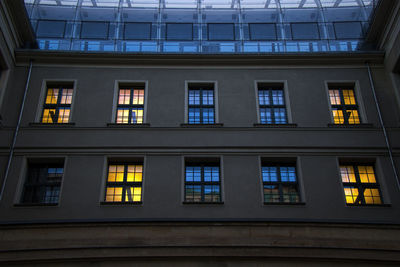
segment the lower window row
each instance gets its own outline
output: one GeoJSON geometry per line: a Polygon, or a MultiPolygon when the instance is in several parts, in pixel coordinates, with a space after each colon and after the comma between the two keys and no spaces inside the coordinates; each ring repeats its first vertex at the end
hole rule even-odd
{"type": "MultiPolygon", "coordinates": [[[[208,161],[206,162],[191,162],[185,164],[184,193],[184,203],[222,203],[221,174],[219,162],[208,161]]],[[[45,164],[41,163],[28,164],[28,170],[20,203],[25,204],[57,204],[59,200],[61,184],[64,171],[64,163],[45,164]]],[[[131,163],[109,163],[108,167],[105,185],[104,203],[141,203],[143,187],[143,162],[133,162],[131,163]]],[[[340,164],[340,172],[346,204],[351,205],[378,205],[383,204],[381,190],[372,164],[340,164]]],[[[264,203],[302,203],[296,168],[296,164],[277,164],[262,164],[261,169],[262,188],[264,203]]]]}

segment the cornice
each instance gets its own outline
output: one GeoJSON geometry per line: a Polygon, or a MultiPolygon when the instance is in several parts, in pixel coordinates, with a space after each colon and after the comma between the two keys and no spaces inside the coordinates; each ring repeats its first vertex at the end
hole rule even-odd
{"type": "Polygon", "coordinates": [[[18,49],[16,53],[17,64],[28,64],[30,60],[40,64],[61,64],[66,65],[71,64],[94,65],[94,66],[115,64],[118,65],[164,65],[172,66],[176,65],[205,66],[249,66],[272,65],[356,65],[363,64],[367,62],[371,64],[380,65],[384,63],[384,52],[360,52],[344,53],[340,52],[314,53],[298,53],[266,54],[143,54],[112,52],[94,52],[64,51],[52,51],[40,50],[18,49]]]}

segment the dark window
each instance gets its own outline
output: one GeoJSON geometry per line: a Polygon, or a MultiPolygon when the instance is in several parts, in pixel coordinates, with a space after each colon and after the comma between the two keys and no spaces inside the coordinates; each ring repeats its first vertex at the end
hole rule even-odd
{"type": "Polygon", "coordinates": [[[208,85],[206,86],[193,86],[189,85],[188,96],[188,124],[215,124],[214,100],[214,93],[213,86],[208,85]]]}
{"type": "Polygon", "coordinates": [[[347,204],[352,205],[378,205],[382,203],[381,195],[379,185],[376,179],[374,170],[373,166],[367,165],[360,165],[341,165],[340,168],[341,176],[344,188],[344,192],[347,204]]]}
{"type": "Polygon", "coordinates": [[[70,119],[70,115],[71,107],[73,92],[72,86],[47,86],[47,88],[43,110],[41,121],[43,123],[68,123],[70,119]]]}
{"type": "Polygon", "coordinates": [[[235,39],[234,28],[234,24],[228,23],[216,23],[214,24],[210,23],[212,24],[208,24],[208,39],[211,40],[222,40],[220,41],[227,40],[233,40],[235,39]]]}
{"type": "Polygon", "coordinates": [[[21,199],[21,203],[28,204],[56,204],[59,202],[59,198],[61,182],[63,174],[63,164],[28,164],[28,174],[24,185],[23,194],[21,199]]]}
{"type": "Polygon", "coordinates": [[[119,88],[118,99],[117,109],[116,116],[116,123],[123,124],[143,124],[144,102],[144,86],[126,86],[119,88]]]}
{"type": "Polygon", "coordinates": [[[166,26],[166,39],[169,40],[192,40],[193,38],[193,25],[189,23],[167,23],[166,26]]]}
{"type": "Polygon", "coordinates": [[[282,87],[278,86],[258,85],[258,96],[259,104],[260,124],[286,124],[287,122],[286,109],[285,105],[284,92],[282,87]]]}
{"type": "Polygon", "coordinates": [[[186,164],[185,171],[185,202],[221,202],[221,188],[219,166],[212,164],[186,164]]]}
{"type": "Polygon", "coordinates": [[[96,39],[107,39],[108,37],[109,23],[107,22],[91,22],[85,21],[87,22],[82,22],[81,29],[81,38],[96,39]]]}
{"type": "Polygon", "coordinates": [[[259,23],[252,23],[254,24],[249,24],[250,34],[250,39],[253,40],[276,40],[277,38],[275,24],[259,23]]]}
{"type": "Polygon", "coordinates": [[[39,20],[37,26],[37,32],[36,30],[37,37],[42,38],[63,38],[64,36],[65,26],[66,22],[64,21],[52,21],[42,20],[44,21],[39,20]]]}
{"type": "Polygon", "coordinates": [[[124,28],[124,39],[137,40],[147,40],[151,39],[151,23],[125,23],[124,28]]]}
{"type": "Polygon", "coordinates": [[[264,203],[296,203],[300,202],[300,199],[298,187],[298,183],[296,175],[296,169],[294,166],[278,165],[269,165],[262,166],[262,175],[263,185],[264,203]]]}
{"type": "Polygon", "coordinates": [[[337,40],[338,39],[357,39],[362,38],[362,30],[361,23],[359,22],[335,22],[334,25],[335,32],[337,40]]]}
{"type": "Polygon", "coordinates": [[[334,121],[334,124],[360,124],[360,119],[354,91],[352,88],[340,87],[329,87],[329,95],[332,113],[334,121]]]}
{"type": "Polygon", "coordinates": [[[313,40],[320,39],[320,37],[317,23],[292,23],[291,26],[292,32],[292,36],[294,40],[313,40]]]}
{"type": "Polygon", "coordinates": [[[108,168],[108,172],[106,185],[105,200],[107,202],[142,202],[142,190],[143,168],[143,163],[123,164],[115,164],[109,164],[108,168]]]}

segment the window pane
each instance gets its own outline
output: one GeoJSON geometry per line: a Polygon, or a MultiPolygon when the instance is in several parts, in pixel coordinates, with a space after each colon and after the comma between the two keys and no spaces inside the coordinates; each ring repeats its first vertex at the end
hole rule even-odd
{"type": "Polygon", "coordinates": [[[124,37],[125,39],[138,40],[146,40],[151,39],[151,23],[125,23],[124,28],[124,37]]]}
{"type": "Polygon", "coordinates": [[[143,109],[139,108],[137,109],[132,109],[131,122],[133,124],[139,124],[143,123],[143,109]]]}
{"type": "Polygon", "coordinates": [[[36,30],[37,37],[42,38],[60,38],[64,37],[64,33],[66,21],[51,21],[39,20],[37,26],[37,32],[36,30]]]}
{"type": "Polygon", "coordinates": [[[332,108],[332,112],[334,120],[334,123],[337,124],[344,124],[344,120],[343,111],[335,108],[332,108]]]}
{"type": "Polygon", "coordinates": [[[359,200],[357,200],[358,196],[358,189],[353,187],[345,187],[344,190],[346,201],[346,203],[351,204],[356,203],[356,201],[359,202],[359,200]]]}
{"type": "Polygon", "coordinates": [[[274,111],[275,123],[278,124],[285,124],[287,123],[286,118],[286,110],[283,108],[275,108],[274,111]]]}
{"type": "Polygon", "coordinates": [[[70,110],[69,108],[60,108],[59,111],[58,117],[58,121],[56,122],[61,123],[67,123],[69,122],[70,110]]]}
{"type": "Polygon", "coordinates": [[[62,91],[62,95],[61,99],[60,104],[70,104],[72,103],[72,99],[73,89],[63,89],[62,91]]]}
{"type": "Polygon", "coordinates": [[[354,170],[355,169],[351,166],[341,166],[340,169],[342,180],[342,182],[351,183],[355,183],[356,181],[354,170]]]}
{"type": "Polygon", "coordinates": [[[330,101],[331,105],[340,105],[341,103],[339,92],[339,90],[329,90],[330,101]]]}
{"type": "Polygon", "coordinates": [[[291,26],[292,32],[292,36],[294,40],[313,40],[318,39],[321,37],[319,35],[318,24],[314,23],[292,23],[291,26]]]}
{"type": "Polygon", "coordinates": [[[126,89],[120,89],[119,91],[119,95],[118,104],[130,104],[130,91],[132,90],[126,89]]]}
{"type": "Polygon", "coordinates": [[[202,91],[203,95],[203,105],[213,105],[213,90],[204,90],[202,91]]]}
{"type": "Polygon", "coordinates": [[[270,124],[274,122],[272,122],[272,118],[271,109],[270,108],[260,108],[260,122],[263,124],[270,124]]]}
{"type": "Polygon", "coordinates": [[[165,26],[167,27],[166,34],[166,39],[169,40],[192,40],[193,38],[193,25],[188,23],[169,23],[165,26]]]}
{"type": "Polygon", "coordinates": [[[269,91],[267,90],[260,90],[258,91],[259,99],[259,105],[270,105],[269,96],[269,91]]]}
{"type": "Polygon", "coordinates": [[[277,182],[278,180],[277,172],[277,168],[275,167],[262,167],[262,177],[264,182],[277,182]]]}
{"type": "Polygon", "coordinates": [[[277,38],[276,33],[275,24],[265,24],[259,23],[261,24],[255,23],[257,24],[249,24],[250,34],[250,39],[253,40],[276,40],[277,38]]]}
{"type": "Polygon", "coordinates": [[[200,109],[198,108],[190,108],[189,111],[189,118],[188,122],[194,124],[199,124],[200,122],[200,109]]]}
{"type": "Polygon", "coordinates": [[[202,114],[203,112],[203,119],[202,123],[207,124],[213,124],[214,122],[214,109],[212,108],[204,108],[202,114]]]}
{"type": "Polygon", "coordinates": [[[234,40],[234,24],[226,24],[222,23],[220,24],[208,24],[208,39],[211,40],[234,40]]]}
{"type": "Polygon", "coordinates": [[[81,38],[98,39],[107,39],[108,37],[108,27],[110,25],[106,22],[82,22],[81,29],[81,38]]]}
{"type": "Polygon", "coordinates": [[[272,96],[273,104],[276,105],[284,105],[283,92],[282,90],[272,90],[272,96]]]}
{"type": "Polygon", "coordinates": [[[47,91],[46,99],[45,103],[48,104],[57,104],[58,99],[58,95],[59,89],[54,89],[56,88],[52,89],[50,87],[47,91]]]}
{"type": "Polygon", "coordinates": [[[116,123],[128,123],[129,121],[129,109],[126,109],[118,108],[117,112],[117,116],[116,123]]]}
{"type": "Polygon", "coordinates": [[[200,105],[200,90],[189,90],[189,105],[200,105]]]}
{"type": "Polygon", "coordinates": [[[359,124],[360,122],[360,120],[359,115],[357,110],[348,110],[346,111],[348,118],[348,123],[351,124],[359,124]]]}
{"type": "Polygon", "coordinates": [[[263,189],[264,195],[264,202],[268,203],[271,202],[280,202],[279,186],[277,185],[264,185],[263,189]]]}
{"type": "Polygon", "coordinates": [[[361,23],[359,22],[334,22],[334,27],[337,39],[355,39],[362,38],[362,30],[361,23]]]}
{"type": "Polygon", "coordinates": [[[282,186],[282,190],[283,202],[285,202],[294,203],[299,202],[299,195],[297,191],[297,187],[293,185],[284,185],[282,186]]]}

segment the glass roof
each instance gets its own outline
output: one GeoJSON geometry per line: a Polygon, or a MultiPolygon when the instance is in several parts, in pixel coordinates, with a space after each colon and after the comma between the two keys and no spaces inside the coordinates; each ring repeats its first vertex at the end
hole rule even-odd
{"type": "Polygon", "coordinates": [[[30,4],[54,5],[63,6],[75,6],[79,5],[87,7],[114,7],[153,8],[193,8],[212,9],[249,8],[313,8],[322,7],[326,8],[333,7],[345,7],[360,6],[358,7],[373,5],[378,1],[375,0],[25,0],[25,3],[30,4]]]}

